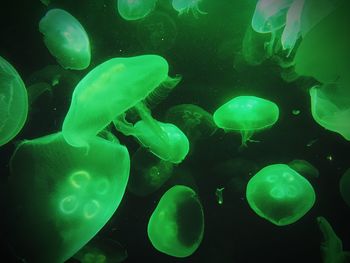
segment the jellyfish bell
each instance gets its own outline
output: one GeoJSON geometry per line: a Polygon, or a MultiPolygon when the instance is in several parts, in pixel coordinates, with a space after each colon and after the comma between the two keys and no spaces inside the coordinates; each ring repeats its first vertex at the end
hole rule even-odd
{"type": "Polygon", "coordinates": [[[63,68],[68,69],[82,70],[89,66],[91,59],[91,54],[89,38],[85,30],[78,20],[66,11],[61,9],[51,9],[46,14],[39,22],[39,31],[43,34],[45,43],[51,54],[55,57],[57,61],[63,68]]]}
{"type": "Polygon", "coordinates": [[[122,123],[122,117],[126,111],[133,107],[137,108],[138,112],[142,119],[151,122],[151,126],[159,132],[161,130],[151,116],[149,111],[143,102],[149,95],[163,83],[166,83],[165,88],[171,89],[177,85],[181,78],[179,77],[173,79],[168,76],[168,64],[166,60],[160,56],[156,55],[143,55],[139,56],[124,58],[113,58],[102,63],[89,72],[78,84],[74,90],[71,105],[63,123],[62,131],[66,140],[70,145],[78,147],[87,147],[86,139],[95,135],[113,121],[115,123],[122,123]]]}
{"type": "Polygon", "coordinates": [[[0,146],[4,145],[14,138],[20,131],[23,127],[27,118],[28,112],[28,96],[26,88],[23,81],[20,76],[16,70],[10,63],[0,56],[0,146]]]}
{"type": "Polygon", "coordinates": [[[246,190],[246,197],[249,205],[257,215],[265,219],[278,226],[282,226],[294,223],[307,213],[314,204],[316,198],[314,190],[311,184],[302,176],[285,164],[274,164],[265,167],[256,173],[248,182],[246,190]]]}
{"type": "Polygon", "coordinates": [[[350,186],[350,169],[347,169],[342,176],[339,182],[339,187],[340,193],[343,199],[350,208],[350,190],[349,192],[350,186]]]}
{"type": "Polygon", "coordinates": [[[233,131],[240,132],[242,137],[242,146],[246,146],[247,141],[249,141],[255,132],[263,130],[272,126],[277,122],[279,115],[279,108],[275,103],[268,100],[253,96],[239,96],[232,99],[221,106],[215,111],[213,116],[215,124],[220,128],[221,128],[228,132],[233,131]]]}
{"type": "Polygon", "coordinates": [[[123,19],[128,20],[136,20],[141,19],[145,17],[151,13],[154,10],[157,0],[117,0],[117,9],[119,14],[123,19]]]}

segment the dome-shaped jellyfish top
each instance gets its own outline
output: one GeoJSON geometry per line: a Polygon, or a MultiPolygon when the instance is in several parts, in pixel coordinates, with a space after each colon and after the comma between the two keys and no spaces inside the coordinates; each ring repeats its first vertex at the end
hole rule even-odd
{"type": "Polygon", "coordinates": [[[163,57],[156,55],[144,55],[135,57],[121,58],[113,58],[99,65],[92,70],[79,82],[74,91],[71,104],[62,128],[63,134],[68,143],[75,146],[85,146],[84,139],[95,135],[117,117],[144,99],[157,87],[168,78],[168,63],[163,57]]]}
{"type": "Polygon", "coordinates": [[[217,109],[214,113],[214,121],[218,127],[222,128],[226,130],[245,131],[250,131],[259,130],[270,127],[278,120],[279,114],[279,108],[275,103],[268,100],[253,96],[239,96],[232,99],[217,109]]]}

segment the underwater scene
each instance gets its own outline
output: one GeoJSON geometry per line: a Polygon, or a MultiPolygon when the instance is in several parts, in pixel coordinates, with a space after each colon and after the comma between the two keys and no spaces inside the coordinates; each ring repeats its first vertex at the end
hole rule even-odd
{"type": "Polygon", "coordinates": [[[29,0],[4,2],[0,10],[1,39],[0,44],[0,156],[1,262],[50,263],[188,262],[210,263],[303,262],[350,263],[350,1],[346,0],[29,0]]]}

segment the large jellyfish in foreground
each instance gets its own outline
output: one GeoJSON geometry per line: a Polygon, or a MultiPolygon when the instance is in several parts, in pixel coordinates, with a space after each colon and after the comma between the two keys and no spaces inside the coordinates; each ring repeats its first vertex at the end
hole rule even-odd
{"type": "Polygon", "coordinates": [[[72,256],[92,238],[108,221],[119,206],[125,191],[129,175],[130,161],[127,149],[118,143],[111,142],[98,137],[89,139],[90,149],[88,153],[81,148],[75,148],[66,143],[61,133],[57,133],[36,139],[22,142],[15,151],[10,163],[11,175],[9,179],[10,195],[9,228],[11,232],[9,237],[16,253],[30,262],[63,262],[72,256]]]}
{"type": "Polygon", "coordinates": [[[105,238],[101,238],[96,236],[91,240],[81,249],[73,257],[78,260],[82,263],[118,263],[122,262],[126,259],[128,255],[126,249],[118,242],[111,239],[105,238]]]}
{"type": "Polygon", "coordinates": [[[350,54],[349,50],[350,42],[350,35],[348,26],[350,23],[350,18],[349,14],[350,10],[350,2],[346,0],[338,4],[336,8],[331,8],[332,11],[317,24],[313,26],[312,30],[307,32],[297,50],[294,60],[295,70],[298,75],[313,77],[320,82],[325,84],[337,82],[338,78],[349,74],[350,62],[350,54]]]}
{"type": "Polygon", "coordinates": [[[323,263],[346,263],[350,262],[350,251],[343,251],[343,245],[341,240],[334,231],[332,227],[329,223],[324,217],[320,216],[321,217],[317,217],[317,222],[321,232],[323,236],[323,241],[320,247],[322,255],[323,263]]]}
{"type": "Polygon", "coordinates": [[[199,139],[204,139],[209,137],[214,134],[218,127],[214,123],[212,115],[199,106],[192,104],[181,104],[172,107],[167,110],[165,118],[167,122],[173,123],[177,126],[184,132],[191,142],[195,142],[199,139]]]}
{"type": "Polygon", "coordinates": [[[181,185],[176,185],[169,189],[161,198],[156,208],[150,217],[147,230],[149,239],[154,247],[159,251],[174,257],[187,257],[194,253],[202,241],[204,229],[204,218],[203,209],[196,193],[189,187],[181,185]]]}
{"type": "Polygon", "coordinates": [[[246,197],[249,205],[260,217],[264,218],[274,224],[280,226],[291,224],[297,221],[309,211],[315,202],[315,193],[311,184],[302,176],[285,164],[273,164],[263,168],[250,179],[247,185],[246,192],[246,197]]]}
{"type": "Polygon", "coordinates": [[[22,128],[27,118],[28,110],[28,98],[27,91],[23,82],[21,78],[18,73],[12,65],[0,56],[0,146],[5,144],[15,137],[19,132],[22,128]]]}
{"type": "Polygon", "coordinates": [[[141,19],[145,17],[154,10],[157,0],[117,0],[117,8],[120,15],[123,19],[128,20],[136,20],[141,19]]]}
{"type": "Polygon", "coordinates": [[[320,87],[316,86],[311,88],[309,92],[311,99],[311,112],[314,119],[317,123],[326,129],[337,133],[343,136],[346,140],[350,141],[350,124],[349,120],[350,116],[350,77],[348,83],[340,84],[342,83],[334,84],[326,84],[320,87]]]}
{"type": "Polygon", "coordinates": [[[253,96],[239,96],[232,99],[220,107],[215,111],[213,116],[215,124],[220,128],[222,128],[226,131],[236,131],[241,133],[242,139],[242,146],[246,146],[247,141],[249,141],[255,132],[271,127],[278,120],[279,114],[279,108],[275,103],[268,100],[253,96]]]}
{"type": "Polygon", "coordinates": [[[151,153],[144,147],[140,147],[132,157],[131,162],[131,169],[130,176],[128,184],[127,189],[134,194],[140,196],[145,196],[154,192],[160,188],[172,175],[174,165],[171,162],[162,160],[157,157],[151,153]]]}
{"type": "Polygon", "coordinates": [[[191,11],[196,18],[199,14],[207,14],[207,13],[199,9],[199,3],[203,0],[172,0],[172,5],[175,10],[181,15],[185,13],[189,13],[191,11]]]}
{"type": "Polygon", "coordinates": [[[125,116],[125,112],[133,107],[141,117],[155,133],[161,137],[166,137],[159,125],[152,117],[149,110],[143,102],[147,97],[161,85],[167,89],[171,89],[179,82],[179,78],[171,79],[168,75],[168,64],[166,60],[160,56],[156,55],[144,55],[140,56],[125,58],[113,58],[99,65],[89,72],[77,85],[73,93],[71,105],[64,121],[62,130],[64,137],[70,145],[80,147],[88,147],[86,140],[94,136],[100,131],[113,121],[119,126],[123,126],[131,128],[132,124],[126,123],[125,116]]]}
{"type": "Polygon", "coordinates": [[[340,193],[343,199],[350,208],[350,169],[347,169],[342,176],[340,180],[339,185],[340,193]]]}
{"type": "Polygon", "coordinates": [[[39,26],[39,30],[44,36],[44,41],[51,54],[56,57],[57,61],[63,68],[81,70],[86,68],[90,65],[91,55],[90,44],[88,36],[85,30],[76,18],[67,12],[61,9],[50,9],[40,21],[39,26]]]}

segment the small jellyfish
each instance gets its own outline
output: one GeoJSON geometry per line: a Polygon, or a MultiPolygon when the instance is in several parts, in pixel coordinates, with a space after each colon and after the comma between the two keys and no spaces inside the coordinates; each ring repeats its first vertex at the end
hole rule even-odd
{"type": "Polygon", "coordinates": [[[117,0],[117,6],[118,12],[123,19],[128,20],[136,20],[141,19],[145,17],[154,10],[157,0],[117,0]]]}
{"type": "Polygon", "coordinates": [[[45,93],[49,93],[50,97],[52,97],[52,86],[47,83],[43,82],[39,82],[28,86],[27,91],[28,89],[28,97],[29,105],[31,105],[41,96],[45,93]]]}
{"type": "Polygon", "coordinates": [[[212,115],[199,106],[192,104],[181,104],[172,107],[167,110],[165,118],[167,121],[174,124],[180,128],[193,143],[199,139],[205,139],[213,135],[216,131],[217,127],[214,122],[212,115]]]}
{"type": "Polygon", "coordinates": [[[181,185],[176,185],[163,194],[157,206],[150,217],[147,230],[149,239],[154,247],[159,251],[168,255],[181,258],[190,256],[197,250],[203,238],[204,228],[204,218],[203,209],[197,194],[189,187],[181,185]]]}
{"type": "Polygon", "coordinates": [[[150,194],[154,192],[160,188],[172,175],[174,165],[170,162],[162,160],[157,157],[151,153],[144,147],[140,147],[135,153],[132,157],[131,162],[131,167],[130,176],[127,188],[129,192],[139,196],[145,196],[150,194]]]}
{"type": "Polygon", "coordinates": [[[175,43],[177,36],[177,26],[173,18],[167,14],[159,11],[156,11],[151,14],[140,21],[137,26],[137,34],[136,36],[139,42],[143,49],[149,52],[163,52],[172,48],[175,43]]]}
{"type": "Polygon", "coordinates": [[[331,131],[336,132],[342,136],[347,140],[350,141],[350,122],[348,121],[350,117],[350,92],[348,88],[348,84],[343,86],[339,84],[326,84],[321,87],[316,86],[311,88],[309,92],[311,99],[311,110],[312,116],[317,123],[326,129],[331,131]]]}
{"type": "Polygon", "coordinates": [[[175,10],[181,15],[185,13],[187,14],[188,13],[191,11],[194,16],[198,18],[198,14],[202,14],[200,15],[207,14],[207,13],[199,9],[199,3],[203,0],[172,0],[172,5],[175,10]]]}
{"type": "Polygon", "coordinates": [[[319,177],[319,173],[318,169],[313,166],[312,164],[305,160],[302,160],[296,159],[288,163],[288,166],[303,176],[309,179],[317,178],[319,177]]]}
{"type": "Polygon", "coordinates": [[[62,131],[65,138],[70,145],[78,147],[88,147],[86,140],[94,136],[113,121],[119,128],[123,127],[132,129],[132,125],[125,120],[125,112],[133,107],[143,120],[161,137],[166,137],[159,125],[152,117],[150,111],[144,104],[144,100],[151,96],[152,92],[156,92],[160,89],[171,89],[175,87],[180,80],[180,77],[172,78],[168,77],[168,63],[163,57],[156,55],[141,55],[141,56],[122,58],[113,58],[104,62],[93,69],[81,80],[75,88],[73,93],[71,105],[63,123],[62,131]]]}
{"type": "Polygon", "coordinates": [[[51,0],[40,0],[41,4],[42,3],[46,6],[48,6],[51,2],[51,0]]]}
{"type": "Polygon", "coordinates": [[[340,193],[343,199],[350,208],[350,169],[347,169],[343,175],[342,176],[340,180],[339,185],[340,193]]]}
{"type": "Polygon", "coordinates": [[[0,146],[4,145],[14,138],[20,131],[23,127],[27,118],[28,110],[28,98],[27,91],[23,82],[23,81],[18,73],[12,65],[2,57],[0,55],[0,146]]]}
{"type": "Polygon", "coordinates": [[[127,250],[118,242],[108,238],[101,238],[96,236],[91,240],[72,257],[78,260],[82,263],[119,263],[124,261],[128,257],[127,250]]]}
{"type": "Polygon", "coordinates": [[[222,188],[217,188],[215,192],[216,197],[217,201],[218,204],[221,205],[223,204],[223,193],[224,187],[220,187],[222,188]]]}
{"type": "Polygon", "coordinates": [[[323,263],[346,263],[350,262],[350,251],[344,251],[342,241],[337,235],[334,231],[332,227],[329,223],[326,218],[321,216],[317,218],[317,222],[321,232],[323,236],[323,241],[320,247],[322,255],[323,263]]]}
{"type": "Polygon", "coordinates": [[[274,164],[265,167],[262,169],[251,178],[247,185],[246,192],[246,197],[249,205],[257,215],[265,219],[278,226],[282,226],[291,224],[297,221],[309,211],[314,204],[315,200],[315,193],[313,187],[305,178],[285,164],[274,164]]]}
{"type": "Polygon", "coordinates": [[[115,212],[123,197],[129,177],[130,161],[129,155],[125,146],[105,140],[96,136],[89,140],[90,149],[88,153],[83,149],[73,147],[66,143],[61,132],[32,140],[27,140],[19,144],[11,159],[10,166],[11,175],[9,179],[10,196],[9,227],[11,231],[11,242],[17,252],[30,262],[64,262],[72,256],[92,238],[107,222],[115,212]]]}
{"type": "Polygon", "coordinates": [[[43,35],[45,44],[52,55],[56,57],[57,61],[63,68],[68,69],[82,70],[89,66],[91,58],[90,44],[88,36],[85,30],[76,18],[67,12],[61,9],[50,9],[40,21],[39,26],[39,30],[43,35]]]}
{"type": "Polygon", "coordinates": [[[220,128],[222,128],[226,131],[233,131],[240,132],[242,137],[242,146],[246,146],[247,141],[249,141],[255,132],[263,130],[270,127],[275,124],[279,116],[279,108],[275,103],[268,100],[253,96],[239,96],[232,99],[220,107],[215,111],[213,116],[215,124],[220,128]]]}

